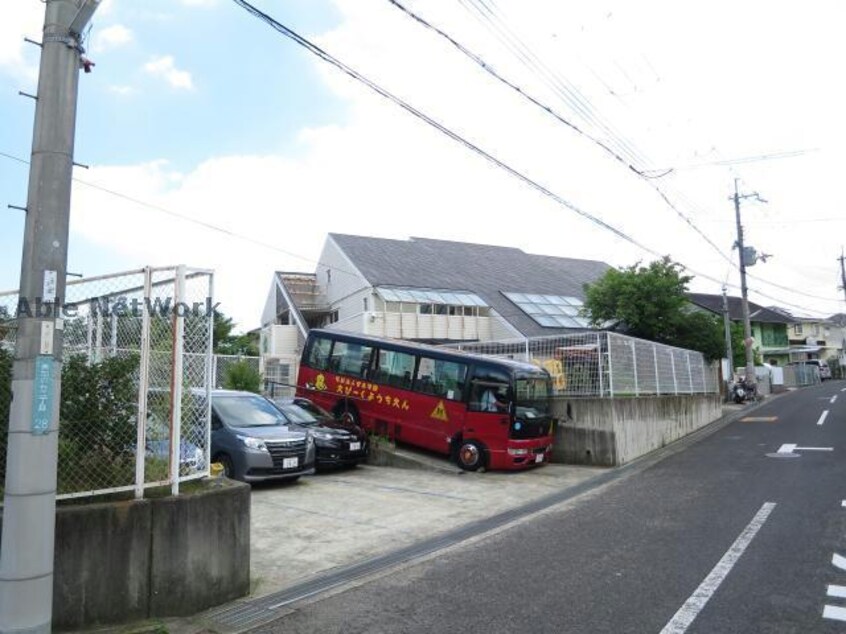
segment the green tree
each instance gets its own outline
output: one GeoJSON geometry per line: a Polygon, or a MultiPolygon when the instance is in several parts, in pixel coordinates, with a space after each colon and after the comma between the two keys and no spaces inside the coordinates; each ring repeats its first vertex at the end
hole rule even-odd
{"type": "Polygon", "coordinates": [[[719,319],[712,315],[692,310],[685,294],[692,277],[684,274],[682,266],[665,257],[644,266],[639,263],[623,269],[610,269],[596,282],[585,286],[586,298],[584,312],[594,327],[612,326],[636,337],[700,351],[710,360],[722,358],[725,348],[719,319]]]}
{"type": "Polygon", "coordinates": [[[248,361],[244,360],[229,365],[225,372],[223,384],[226,389],[250,391],[251,392],[260,393],[261,389],[261,375],[248,361]]]}
{"type": "MultiPolygon", "coordinates": [[[[731,327],[732,350],[733,358],[733,368],[745,367],[746,363],[744,337],[744,329],[742,324],[737,322],[732,322],[731,327]]],[[[753,357],[755,365],[761,365],[763,361],[759,351],[753,349],[753,357]]]]}
{"type": "Polygon", "coordinates": [[[214,314],[213,340],[214,352],[217,354],[259,356],[259,340],[258,333],[233,334],[236,323],[220,311],[216,310],[214,314]]]}

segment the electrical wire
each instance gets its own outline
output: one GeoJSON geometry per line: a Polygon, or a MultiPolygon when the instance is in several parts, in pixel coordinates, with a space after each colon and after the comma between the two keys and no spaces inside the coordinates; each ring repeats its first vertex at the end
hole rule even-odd
{"type": "MultiPolygon", "coordinates": [[[[617,228],[565,199],[438,122],[350,67],[307,39],[254,6],[245,0],[232,0],[238,5],[251,14],[264,22],[285,37],[293,41],[321,59],[400,107],[445,135],[551,199],[636,247],[653,256],[660,258],[665,256],[649,247],[617,228]]],[[[684,268],[693,274],[721,286],[723,282],[717,278],[686,266],[684,268]]],[[[794,308],[806,309],[756,291],[761,296],[794,308]]]]}

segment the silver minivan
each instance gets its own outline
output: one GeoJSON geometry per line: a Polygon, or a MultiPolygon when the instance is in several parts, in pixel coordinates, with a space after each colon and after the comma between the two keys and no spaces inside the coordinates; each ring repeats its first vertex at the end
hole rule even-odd
{"type": "Polygon", "coordinates": [[[269,480],[294,480],[303,475],[313,474],[315,470],[315,444],[310,433],[295,425],[289,426],[290,421],[274,404],[264,397],[250,392],[223,390],[212,390],[211,449],[212,462],[221,463],[227,477],[247,482],[255,482],[269,480]]]}

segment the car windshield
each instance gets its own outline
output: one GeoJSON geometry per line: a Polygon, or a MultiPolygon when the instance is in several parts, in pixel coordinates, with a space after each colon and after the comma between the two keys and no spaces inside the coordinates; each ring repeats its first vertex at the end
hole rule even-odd
{"type": "Polygon", "coordinates": [[[290,422],[281,411],[266,399],[258,395],[242,396],[215,396],[213,400],[214,407],[224,424],[231,427],[260,427],[285,425],[290,422]]]}
{"type": "Polygon", "coordinates": [[[302,407],[296,404],[290,403],[276,403],[277,407],[282,410],[287,417],[293,422],[302,425],[313,425],[319,422],[317,418],[311,413],[307,411],[302,407]]]}
{"type": "Polygon", "coordinates": [[[298,399],[295,403],[297,406],[307,411],[317,418],[334,418],[332,414],[313,402],[302,399],[298,399]]]}
{"type": "Polygon", "coordinates": [[[528,377],[518,378],[515,382],[515,404],[517,417],[530,419],[547,416],[549,412],[550,382],[546,376],[540,377],[528,377]]]}

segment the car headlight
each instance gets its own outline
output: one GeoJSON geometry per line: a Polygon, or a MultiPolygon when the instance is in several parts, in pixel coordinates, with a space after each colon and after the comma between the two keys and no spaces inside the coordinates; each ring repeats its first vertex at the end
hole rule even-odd
{"type": "Polygon", "coordinates": [[[239,436],[238,437],[241,442],[248,448],[261,451],[267,451],[266,445],[264,441],[260,439],[247,436],[239,436]]]}
{"type": "Polygon", "coordinates": [[[528,451],[526,448],[508,448],[507,452],[508,452],[509,455],[516,456],[520,456],[527,455],[528,451]]]}
{"type": "Polygon", "coordinates": [[[333,438],[331,433],[316,431],[311,431],[311,437],[315,439],[322,440],[332,440],[333,438]]]}

